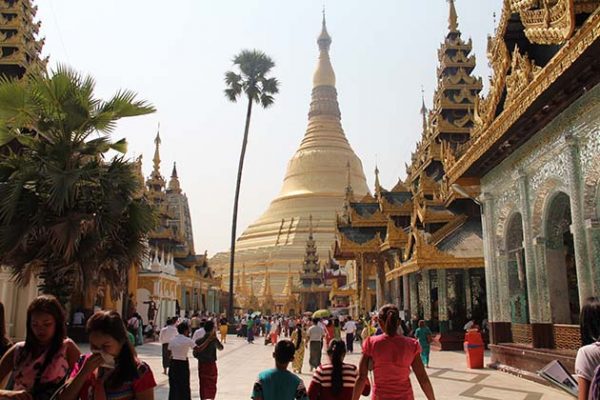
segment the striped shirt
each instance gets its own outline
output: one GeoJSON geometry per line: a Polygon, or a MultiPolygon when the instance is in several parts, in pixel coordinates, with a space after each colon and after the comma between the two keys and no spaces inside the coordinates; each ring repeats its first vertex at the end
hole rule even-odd
{"type": "MultiPolygon", "coordinates": [[[[337,395],[332,392],[332,382],[333,364],[328,364],[320,365],[315,371],[311,382],[309,386],[308,393],[310,399],[329,400],[338,400],[351,399],[354,387],[358,378],[358,371],[355,365],[344,363],[342,373],[343,385],[342,389],[337,395]]],[[[367,379],[367,384],[366,384],[362,394],[367,397],[370,392],[370,386],[367,379]]]]}

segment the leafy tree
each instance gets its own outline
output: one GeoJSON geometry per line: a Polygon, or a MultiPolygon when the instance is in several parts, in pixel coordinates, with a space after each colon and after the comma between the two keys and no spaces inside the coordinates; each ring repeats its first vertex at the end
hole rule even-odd
{"type": "Polygon", "coordinates": [[[233,65],[237,68],[238,72],[230,71],[226,72],[225,77],[226,88],[225,95],[230,101],[235,102],[240,98],[245,97],[248,101],[244,133],[238,168],[233,210],[230,254],[229,297],[228,314],[230,319],[233,318],[233,306],[235,247],[239,196],[245,156],[253,103],[259,104],[266,109],[274,103],[273,95],[278,93],[279,82],[276,78],[268,77],[275,64],[272,59],[262,52],[257,50],[243,50],[233,58],[233,65]]]}
{"type": "Polygon", "coordinates": [[[143,199],[135,165],[124,158],[127,145],[125,140],[112,141],[110,135],[119,119],[155,112],[153,106],[136,98],[136,94],[126,90],[120,91],[107,101],[94,97],[95,82],[92,77],[82,75],[65,66],[60,66],[48,75],[27,75],[22,80],[0,79],[0,143],[3,147],[0,153],[0,263],[10,267],[18,283],[25,284],[36,274],[43,278],[42,290],[67,301],[75,291],[83,293],[98,284],[110,284],[113,299],[125,288],[127,269],[144,256],[146,235],[155,226],[156,220],[153,208],[143,199]],[[116,151],[118,155],[108,156],[110,151],[116,151]]]}

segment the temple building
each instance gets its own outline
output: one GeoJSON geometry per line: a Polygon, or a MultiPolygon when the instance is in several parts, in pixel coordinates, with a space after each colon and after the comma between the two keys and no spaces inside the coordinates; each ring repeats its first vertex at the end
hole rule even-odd
{"type": "MultiPolygon", "coordinates": [[[[149,250],[148,258],[139,266],[135,268],[134,285],[130,295],[137,311],[142,315],[145,323],[154,319],[157,326],[163,326],[168,316],[190,314],[196,311],[220,312],[220,280],[215,278],[212,270],[208,265],[206,254],[195,254],[191,218],[187,197],[182,190],[175,163],[168,184],[160,172],[160,150],[161,140],[159,132],[155,139],[155,150],[153,158],[153,169],[145,184],[144,196],[156,207],[159,217],[159,225],[149,236],[148,242],[149,250]]],[[[138,175],[142,180],[141,157],[138,161],[138,175]]]]}
{"type": "Polygon", "coordinates": [[[33,5],[31,0],[0,0],[0,75],[10,77],[20,78],[28,71],[33,72],[46,70],[47,58],[43,60],[40,56],[44,40],[37,37],[41,23],[34,20],[38,7],[33,5]]]}
{"type": "Polygon", "coordinates": [[[568,0],[542,3],[511,0],[504,2],[502,14],[494,35],[488,40],[488,56],[493,73],[488,94],[477,100],[473,113],[475,124],[468,141],[447,153],[446,168],[448,185],[470,183],[481,188],[479,198],[482,204],[486,278],[491,334],[492,363],[500,367],[509,367],[526,377],[536,379],[536,371],[550,360],[559,359],[572,371],[576,349],[581,345],[578,321],[580,307],[587,297],[600,294],[600,134],[600,0],[568,0]]]}
{"type": "MultiPolygon", "coordinates": [[[[37,9],[30,0],[0,0],[0,76],[15,78],[21,78],[28,70],[34,72],[38,70],[43,71],[46,66],[47,60],[40,57],[44,41],[38,38],[38,34],[41,22],[35,20],[37,9]]],[[[8,336],[20,340],[25,337],[26,317],[26,310],[31,300],[38,295],[38,279],[33,280],[25,287],[17,285],[13,279],[10,269],[0,265],[0,300],[4,305],[8,336]]]]}
{"type": "MultiPolygon", "coordinates": [[[[322,31],[318,38],[319,58],[313,78],[312,98],[308,115],[308,127],[299,148],[289,162],[281,191],[261,217],[247,228],[237,240],[235,258],[236,272],[245,264],[248,275],[258,282],[263,281],[267,265],[270,272],[274,299],[281,304],[287,302],[283,290],[287,280],[288,267],[291,265],[294,272],[301,273],[305,254],[305,247],[309,234],[309,215],[313,217],[313,237],[316,247],[329,250],[335,239],[335,212],[342,207],[345,193],[346,164],[349,163],[352,182],[356,195],[362,198],[368,191],[361,161],[352,150],[341,126],[341,115],[337,99],[336,81],[329,55],[330,46],[332,41],[323,18],[322,31]]],[[[229,252],[216,254],[210,261],[212,267],[221,272],[224,282],[228,282],[229,266],[229,252]]],[[[295,286],[298,281],[294,273],[295,286]]]]}
{"type": "Polygon", "coordinates": [[[350,308],[352,313],[362,314],[388,302],[396,303],[404,310],[405,318],[414,321],[423,319],[438,333],[435,344],[444,349],[462,349],[463,325],[471,317],[482,319],[486,317],[486,304],[483,247],[479,208],[473,200],[449,191],[446,180],[445,154],[469,140],[474,122],[474,109],[477,96],[482,88],[482,80],[471,75],[476,63],[471,40],[464,41],[458,28],[458,19],[454,1],[450,0],[448,32],[438,52],[437,86],[431,112],[422,104],[422,136],[407,168],[407,179],[397,182],[391,190],[383,189],[379,179],[379,170],[375,171],[375,195],[357,199],[349,182],[344,205],[338,217],[335,256],[337,260],[354,260],[353,279],[346,287],[336,288],[334,295],[351,297],[350,308]]]}

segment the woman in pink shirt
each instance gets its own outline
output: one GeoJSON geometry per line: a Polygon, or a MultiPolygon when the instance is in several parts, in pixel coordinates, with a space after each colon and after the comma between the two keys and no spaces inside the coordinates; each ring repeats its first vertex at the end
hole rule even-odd
{"type": "Polygon", "coordinates": [[[420,357],[421,348],[417,340],[397,334],[400,319],[398,308],[394,305],[388,304],[381,308],[378,315],[378,321],[384,332],[382,335],[368,337],[363,344],[362,355],[359,366],[359,376],[353,394],[353,400],[359,400],[366,382],[370,363],[372,363],[373,375],[374,376],[372,393],[372,399],[399,400],[414,400],[414,397],[409,376],[411,367],[415,374],[420,385],[428,400],[436,400],[432,386],[420,357]]]}

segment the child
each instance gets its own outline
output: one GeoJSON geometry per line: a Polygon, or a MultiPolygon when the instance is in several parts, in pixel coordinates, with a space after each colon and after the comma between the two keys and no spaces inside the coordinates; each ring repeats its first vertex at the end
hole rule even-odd
{"type": "Polygon", "coordinates": [[[260,373],[257,380],[254,385],[251,397],[254,400],[309,400],[306,389],[302,380],[291,372],[287,370],[289,363],[294,359],[295,347],[291,341],[287,340],[281,340],[276,344],[273,356],[275,360],[275,368],[266,370],[260,373]]]}

